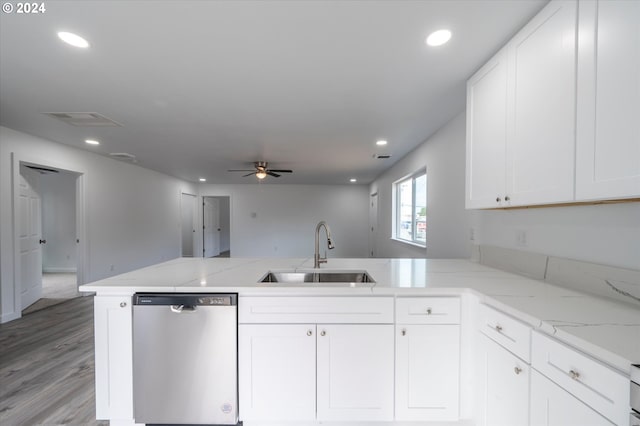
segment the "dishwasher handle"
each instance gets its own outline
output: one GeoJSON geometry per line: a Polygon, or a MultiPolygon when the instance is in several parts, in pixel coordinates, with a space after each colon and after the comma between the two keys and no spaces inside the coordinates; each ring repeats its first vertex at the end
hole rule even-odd
{"type": "Polygon", "coordinates": [[[170,305],[170,308],[171,312],[180,314],[181,313],[192,313],[196,311],[197,307],[194,305],[170,305]]]}

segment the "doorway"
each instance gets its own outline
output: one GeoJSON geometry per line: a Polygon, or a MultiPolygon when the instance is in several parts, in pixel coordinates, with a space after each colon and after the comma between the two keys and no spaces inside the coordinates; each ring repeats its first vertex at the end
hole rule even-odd
{"type": "Polygon", "coordinates": [[[230,236],[230,196],[205,196],[202,203],[203,213],[203,257],[231,257],[230,236]]]}
{"type": "Polygon", "coordinates": [[[16,267],[19,297],[18,304],[23,315],[81,295],[78,291],[80,266],[79,245],[80,226],[78,200],[81,196],[81,173],[28,162],[19,162],[16,183],[17,188],[15,201],[17,254],[16,267]]]}

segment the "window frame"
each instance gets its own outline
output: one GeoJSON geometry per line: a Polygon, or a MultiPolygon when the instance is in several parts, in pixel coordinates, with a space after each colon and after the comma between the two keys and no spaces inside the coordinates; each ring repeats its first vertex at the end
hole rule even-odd
{"type": "MultiPolygon", "coordinates": [[[[424,241],[416,239],[417,223],[415,219],[416,189],[416,180],[424,176],[428,182],[426,168],[424,168],[393,182],[393,206],[392,239],[407,244],[423,248],[427,248],[426,235],[426,229],[424,241]],[[411,240],[401,237],[400,227],[402,223],[402,219],[401,210],[402,206],[401,199],[401,186],[408,181],[411,181],[411,209],[412,213],[411,240]]],[[[427,187],[425,181],[425,200],[427,195],[427,187]]]]}

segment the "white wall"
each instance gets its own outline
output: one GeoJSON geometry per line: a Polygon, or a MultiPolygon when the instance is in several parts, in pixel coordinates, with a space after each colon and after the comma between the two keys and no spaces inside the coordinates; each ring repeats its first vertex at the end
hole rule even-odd
{"type": "Polygon", "coordinates": [[[632,269],[640,270],[640,202],[629,203],[590,205],[509,210],[477,211],[472,224],[477,228],[476,234],[478,243],[514,249],[632,269]],[[525,244],[519,243],[517,239],[524,232],[525,244]]]}
{"type": "Polygon", "coordinates": [[[42,247],[43,272],[76,272],[76,265],[76,181],[77,175],[69,172],[61,172],[59,173],[49,173],[40,175],[40,185],[42,205],[42,235],[46,242],[42,247]]]}
{"type": "MultiPolygon", "coordinates": [[[[314,252],[314,242],[315,228],[319,221],[324,220],[329,224],[336,248],[328,252],[328,257],[367,257],[368,201],[367,187],[362,185],[292,185],[280,184],[276,185],[256,184],[224,185],[205,184],[200,186],[200,196],[230,196],[231,230],[231,252],[233,257],[312,257],[314,252]]],[[[327,242],[321,230],[321,254],[327,242]]]]}
{"type": "Polygon", "coordinates": [[[469,232],[471,213],[464,209],[465,161],[465,114],[461,113],[439,130],[421,145],[398,162],[373,182],[370,188],[370,194],[378,192],[378,230],[375,248],[377,257],[469,258],[470,254],[469,232]],[[390,239],[392,232],[392,190],[394,182],[425,167],[427,172],[427,250],[390,239]]]}
{"type": "Polygon", "coordinates": [[[197,193],[194,185],[165,175],[95,154],[24,134],[0,126],[0,241],[0,321],[5,322],[20,315],[14,292],[14,276],[12,170],[15,161],[26,161],[82,173],[85,188],[86,230],[84,252],[87,258],[85,265],[85,282],[92,281],[180,256],[180,192],[197,193]],[[17,160],[12,160],[13,152],[17,160]]]}

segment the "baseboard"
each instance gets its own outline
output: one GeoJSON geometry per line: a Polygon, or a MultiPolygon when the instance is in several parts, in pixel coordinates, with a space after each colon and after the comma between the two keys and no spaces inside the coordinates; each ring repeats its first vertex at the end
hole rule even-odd
{"type": "Polygon", "coordinates": [[[70,268],[46,267],[48,268],[43,268],[43,273],[77,273],[77,268],[70,268]]]}
{"type": "Polygon", "coordinates": [[[15,313],[8,314],[4,314],[0,315],[0,323],[4,323],[12,321],[17,319],[21,317],[21,314],[19,313],[13,312],[15,313]]]}

